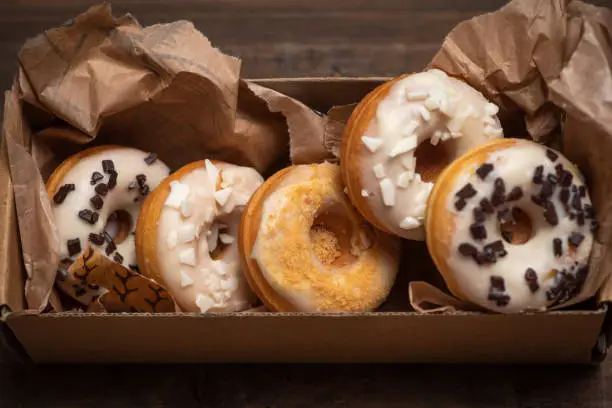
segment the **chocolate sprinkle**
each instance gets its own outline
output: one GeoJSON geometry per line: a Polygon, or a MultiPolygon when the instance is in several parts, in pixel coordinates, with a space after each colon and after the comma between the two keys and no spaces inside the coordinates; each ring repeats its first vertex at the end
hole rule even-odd
{"type": "Polygon", "coordinates": [[[113,242],[113,240],[109,233],[105,231],[104,230],[103,234],[105,241],[109,243],[113,242]]]}
{"type": "Polygon", "coordinates": [[[491,289],[493,289],[500,292],[505,292],[505,285],[504,278],[500,276],[491,276],[490,279],[491,289]]]}
{"type": "Polygon", "coordinates": [[[96,171],[94,171],[91,176],[90,184],[93,185],[94,185],[103,179],[104,177],[100,172],[96,171]]]}
{"type": "Polygon", "coordinates": [[[102,167],[104,172],[108,174],[112,173],[110,172],[115,172],[115,168],[114,163],[112,160],[103,160],[102,163],[102,167]]]}
{"type": "Polygon", "coordinates": [[[486,216],[483,210],[479,207],[474,207],[473,212],[473,217],[475,222],[480,223],[484,222],[486,218],[486,216]]]}
{"type": "Polygon", "coordinates": [[[543,182],[539,195],[542,199],[546,200],[552,197],[554,190],[555,186],[548,181],[548,179],[543,182]]]}
{"type": "Polygon", "coordinates": [[[97,222],[99,218],[99,214],[96,212],[92,211],[88,209],[83,209],[85,210],[80,210],[78,214],[79,218],[80,218],[92,225],[96,223],[97,222]]]}
{"type": "Polygon", "coordinates": [[[590,232],[596,232],[598,230],[599,226],[597,220],[593,220],[591,224],[590,232]]]}
{"type": "Polygon", "coordinates": [[[508,208],[504,208],[497,213],[497,217],[501,225],[514,224],[514,219],[512,215],[512,211],[508,208]]]}
{"type": "Polygon", "coordinates": [[[136,175],[136,180],[139,186],[142,187],[146,182],[146,175],[144,174],[140,174],[136,175]]]}
{"type": "Polygon", "coordinates": [[[149,153],[149,155],[144,158],[145,163],[148,165],[152,165],[157,159],[157,154],[153,153],[149,153]]]}
{"type": "Polygon", "coordinates": [[[506,199],[508,201],[514,201],[518,200],[523,197],[523,192],[520,186],[515,186],[510,192],[507,196],[506,199]]]}
{"type": "Polygon", "coordinates": [[[542,165],[540,165],[536,167],[532,178],[532,182],[535,184],[541,184],[543,180],[542,175],[543,177],[543,170],[544,170],[542,165]]]}
{"type": "Polygon", "coordinates": [[[96,195],[92,197],[91,196],[90,201],[91,203],[96,210],[100,210],[103,206],[103,200],[100,195],[96,195]]]}
{"type": "Polygon", "coordinates": [[[461,211],[466,205],[467,204],[466,200],[462,199],[457,200],[454,205],[455,205],[455,209],[458,211],[461,211]]]}
{"type": "Polygon", "coordinates": [[[492,194],[491,200],[491,204],[495,207],[496,207],[501,204],[505,201],[505,184],[502,178],[496,178],[494,184],[494,190],[492,194]]]}
{"type": "Polygon", "coordinates": [[[569,189],[565,188],[562,188],[559,195],[561,202],[565,205],[567,205],[569,201],[570,196],[570,192],[569,189]]]}
{"type": "Polygon", "coordinates": [[[563,253],[562,244],[562,240],[558,238],[554,238],[553,241],[553,252],[556,257],[560,257],[563,253]]]}
{"type": "Polygon", "coordinates": [[[118,217],[117,213],[115,212],[113,212],[113,214],[112,212],[108,218],[108,221],[116,221],[118,217]]]}
{"type": "Polygon", "coordinates": [[[584,226],[585,222],[585,217],[583,213],[581,212],[579,212],[577,218],[577,222],[579,226],[584,226]]]}
{"type": "Polygon", "coordinates": [[[108,243],[105,249],[106,254],[109,255],[117,249],[116,244],[112,241],[108,243]]]}
{"type": "Polygon", "coordinates": [[[572,173],[562,170],[563,171],[562,176],[558,177],[560,178],[560,184],[564,187],[570,187],[568,186],[572,185],[573,177],[572,173]]]}
{"type": "Polygon", "coordinates": [[[482,240],[486,239],[487,235],[487,234],[486,230],[484,226],[479,224],[472,224],[470,227],[470,232],[473,239],[478,240],[482,240]]]}
{"type": "Polygon", "coordinates": [[[75,190],[75,184],[69,183],[70,184],[65,184],[61,186],[53,196],[53,200],[55,204],[61,204],[66,198],[69,193],[75,190]]]}
{"type": "Polygon", "coordinates": [[[476,191],[470,183],[467,183],[466,185],[459,190],[456,194],[456,196],[462,199],[467,199],[472,197],[478,193],[476,191]]]}
{"type": "Polygon", "coordinates": [[[582,209],[582,206],[581,199],[579,195],[580,194],[575,194],[572,196],[571,205],[572,207],[579,211],[583,210],[582,209]]]}
{"type": "Polygon", "coordinates": [[[127,266],[130,267],[128,268],[137,272],[139,272],[139,270],[138,265],[135,265],[131,264],[127,266]]]}
{"type": "Polygon", "coordinates": [[[549,183],[553,185],[556,185],[558,182],[558,178],[553,174],[548,174],[546,178],[549,183]]]}
{"type": "Polygon", "coordinates": [[[582,186],[579,186],[579,194],[582,198],[586,197],[586,187],[584,185],[580,185],[582,186]]]}
{"type": "Polygon", "coordinates": [[[139,191],[139,193],[143,196],[147,196],[150,191],[150,190],[149,186],[145,184],[145,185],[140,188],[139,191]]]}
{"type": "Polygon", "coordinates": [[[563,176],[564,170],[563,165],[560,163],[555,166],[555,171],[557,175],[557,176],[561,178],[562,174],[563,176]]]}
{"type": "Polygon", "coordinates": [[[508,294],[504,293],[494,292],[490,292],[488,296],[488,300],[495,301],[497,305],[501,307],[506,306],[508,305],[510,301],[510,297],[508,294]]]}
{"type": "Polygon", "coordinates": [[[588,218],[594,218],[594,210],[591,204],[585,204],[583,207],[584,213],[587,219],[588,218]]]}
{"type": "Polygon", "coordinates": [[[505,249],[502,241],[500,239],[489,244],[484,247],[484,252],[487,254],[492,254],[496,256],[503,257],[507,256],[507,252],[505,249]]]}
{"type": "Polygon", "coordinates": [[[73,239],[67,240],[67,247],[69,255],[69,256],[73,256],[76,255],[81,252],[81,246],[80,239],[77,238],[73,239]]]}
{"type": "Polygon", "coordinates": [[[485,197],[480,202],[480,207],[484,213],[489,214],[493,214],[495,210],[489,199],[485,197]]]}
{"type": "Polygon", "coordinates": [[[472,256],[477,255],[478,251],[476,247],[468,243],[463,243],[459,245],[458,250],[461,255],[466,256],[472,256]]]}
{"type": "Polygon", "coordinates": [[[120,253],[116,252],[113,257],[113,260],[118,263],[122,263],[124,259],[122,255],[120,253]]]}
{"type": "Polygon", "coordinates": [[[557,160],[558,156],[558,154],[552,150],[548,149],[547,148],[546,154],[549,159],[553,162],[554,162],[557,160]]]}
{"type": "Polygon", "coordinates": [[[585,237],[583,234],[576,232],[572,232],[568,238],[568,243],[574,246],[574,247],[578,247],[581,243],[585,237]]]}
{"type": "Polygon", "coordinates": [[[97,185],[96,185],[94,189],[96,193],[102,196],[105,196],[108,192],[108,187],[105,183],[101,183],[97,185]]]}
{"type": "Polygon", "coordinates": [[[91,242],[96,245],[101,245],[105,242],[104,237],[102,234],[90,233],[88,237],[90,242],[91,242]]]}
{"type": "Polygon", "coordinates": [[[503,231],[502,230],[501,235],[504,239],[506,241],[509,243],[512,243],[512,239],[513,237],[512,232],[508,231],[503,231]]]}
{"type": "Polygon", "coordinates": [[[546,200],[540,196],[532,195],[531,198],[533,202],[537,205],[541,207],[545,207],[546,205],[546,200]]]}
{"type": "Polygon", "coordinates": [[[532,268],[528,268],[526,271],[524,276],[529,288],[532,293],[534,293],[539,289],[538,278],[537,273],[532,268]]]}
{"type": "Polygon", "coordinates": [[[481,178],[479,179],[485,180],[488,175],[493,169],[494,168],[493,164],[488,163],[484,163],[476,170],[476,174],[481,178]]]}
{"type": "Polygon", "coordinates": [[[556,226],[559,222],[557,212],[555,207],[553,203],[551,202],[547,202],[545,208],[544,213],[544,217],[547,222],[552,226],[556,226]]]}
{"type": "Polygon", "coordinates": [[[117,172],[113,170],[110,174],[108,182],[108,189],[111,190],[115,188],[117,183],[117,176],[118,176],[117,172]]]}

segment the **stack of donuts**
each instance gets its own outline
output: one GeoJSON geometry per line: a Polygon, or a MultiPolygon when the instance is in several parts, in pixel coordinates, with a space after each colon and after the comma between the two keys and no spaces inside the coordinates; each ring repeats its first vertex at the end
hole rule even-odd
{"type": "Polygon", "coordinates": [[[542,310],[568,302],[581,292],[588,273],[588,263],[597,223],[583,175],[562,153],[528,140],[505,138],[498,116],[498,107],[469,85],[434,68],[424,72],[401,76],[376,88],[359,103],[346,126],[342,142],[340,164],[322,163],[286,167],[266,180],[254,169],[204,158],[172,172],[156,154],[119,146],[93,147],[65,160],[46,182],[61,243],[56,285],[65,293],[86,306],[98,296],[101,289],[76,282],[66,271],[87,246],[161,284],[170,292],[182,312],[235,312],[257,306],[258,299],[272,312],[362,312],[375,310],[387,299],[398,273],[402,239],[425,241],[430,254],[449,291],[458,298],[490,311],[505,313],[542,310]]]}

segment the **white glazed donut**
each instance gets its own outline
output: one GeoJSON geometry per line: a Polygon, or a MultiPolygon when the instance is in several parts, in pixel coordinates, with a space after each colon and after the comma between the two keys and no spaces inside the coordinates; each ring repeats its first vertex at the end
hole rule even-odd
{"type": "Polygon", "coordinates": [[[341,160],[343,177],[352,201],[365,218],[379,228],[404,238],[424,240],[423,222],[427,199],[437,177],[446,165],[469,150],[494,139],[504,137],[497,115],[498,107],[488,101],[482,94],[459,79],[453,78],[438,70],[429,71],[403,76],[380,86],[362,100],[351,116],[343,137],[341,160]]]}
{"type": "Polygon", "coordinates": [[[94,288],[87,288],[67,276],[66,269],[89,244],[115,261],[137,270],[134,233],[140,208],[147,194],[155,188],[169,173],[169,168],[154,155],[133,148],[117,146],[101,146],[85,150],[66,159],[53,173],[47,182],[47,191],[53,201],[53,214],[59,235],[61,264],[59,268],[57,284],[60,289],[86,306],[99,292],[94,288]]]}
{"type": "Polygon", "coordinates": [[[166,287],[183,311],[194,312],[231,312],[244,310],[254,305],[257,299],[242,274],[237,245],[237,236],[243,208],[257,188],[263,183],[263,178],[256,170],[222,162],[205,160],[189,164],[180,169],[162,183],[148,198],[142,209],[137,228],[137,252],[141,273],[154,279],[166,287]]]}
{"type": "Polygon", "coordinates": [[[587,189],[577,168],[559,153],[533,142],[515,139],[504,139],[486,145],[472,151],[451,164],[440,177],[430,197],[426,226],[428,249],[451,291],[460,298],[497,312],[512,313],[528,310],[540,310],[566,303],[579,294],[587,278],[588,264],[593,242],[593,233],[597,225],[587,189]]]}

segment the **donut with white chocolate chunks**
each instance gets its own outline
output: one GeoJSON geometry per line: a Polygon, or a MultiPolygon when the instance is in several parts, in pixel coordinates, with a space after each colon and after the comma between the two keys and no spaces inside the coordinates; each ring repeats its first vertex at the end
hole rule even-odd
{"type": "Polygon", "coordinates": [[[53,215],[59,236],[60,246],[59,250],[60,262],[56,284],[61,290],[81,303],[87,305],[100,294],[98,288],[86,286],[68,276],[67,270],[70,265],[89,245],[115,261],[133,269],[137,270],[134,233],[140,209],[146,197],[169,173],[169,168],[153,153],[149,153],[133,148],[109,145],[87,149],[68,158],[59,165],[48,179],[46,189],[52,201],[53,215]]]}
{"type": "Polygon", "coordinates": [[[269,310],[283,312],[357,312],[374,310],[386,299],[395,279],[399,262],[399,239],[371,227],[355,210],[343,191],[339,166],[328,163],[292,166],[276,173],[263,184],[249,202],[242,218],[239,237],[241,258],[245,268],[245,274],[251,286],[269,310]]]}
{"type": "Polygon", "coordinates": [[[588,191],[577,168],[560,153],[534,142],[516,139],[503,139],[477,148],[452,163],[440,176],[430,196],[426,218],[427,246],[435,263],[452,293],[458,297],[487,309],[503,313],[514,313],[529,310],[542,310],[567,303],[579,294],[588,276],[588,263],[597,224],[588,191]]]}
{"type": "Polygon", "coordinates": [[[453,160],[473,148],[494,139],[504,137],[497,115],[498,107],[489,101],[479,92],[460,80],[449,76],[440,70],[433,69],[428,71],[399,77],[376,88],[361,101],[352,114],[344,132],[341,150],[342,175],[352,202],[366,219],[379,228],[404,238],[424,240],[423,220],[428,196],[438,175],[453,160]]]}
{"type": "Polygon", "coordinates": [[[263,178],[256,170],[219,161],[204,160],[188,164],[175,172],[160,184],[158,188],[148,197],[143,207],[138,221],[136,237],[140,272],[162,284],[172,295],[182,311],[191,312],[232,312],[245,310],[257,302],[256,296],[250,289],[243,275],[239,259],[237,237],[242,210],[254,192],[263,182],[263,178]]]}

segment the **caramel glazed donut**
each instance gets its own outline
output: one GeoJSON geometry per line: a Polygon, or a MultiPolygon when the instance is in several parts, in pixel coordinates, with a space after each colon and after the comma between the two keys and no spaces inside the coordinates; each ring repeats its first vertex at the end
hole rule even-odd
{"type": "Polygon", "coordinates": [[[148,153],[132,148],[111,145],[91,148],[70,157],[60,164],[47,181],[47,191],[53,202],[53,213],[61,245],[59,254],[61,259],[55,284],[64,292],[82,304],[89,305],[100,293],[99,288],[86,286],[68,276],[67,269],[89,244],[115,261],[136,270],[137,266],[134,241],[134,231],[141,205],[145,198],[169,173],[169,168],[157,158],[156,154],[148,153]]]}
{"type": "Polygon", "coordinates": [[[254,169],[221,162],[205,160],[188,164],[171,175],[148,197],[141,211],[137,226],[136,247],[141,273],[152,278],[167,288],[183,311],[194,312],[231,312],[244,310],[255,304],[257,300],[244,278],[239,260],[237,238],[240,219],[244,207],[254,192],[263,182],[262,176],[254,169]]]}
{"type": "Polygon", "coordinates": [[[341,151],[342,175],[352,202],[366,219],[379,228],[404,238],[424,240],[423,221],[427,198],[438,175],[446,165],[467,151],[492,139],[503,138],[503,133],[497,116],[498,106],[488,102],[482,94],[462,81],[448,76],[442,71],[433,69],[425,72],[399,77],[378,87],[363,99],[354,111],[345,129],[341,151]]]}
{"type": "Polygon", "coordinates": [[[587,277],[589,257],[597,224],[587,189],[577,168],[558,152],[533,142],[515,139],[503,139],[475,149],[450,165],[439,178],[431,194],[426,219],[427,245],[434,260],[452,293],[460,298],[497,312],[511,313],[529,310],[542,310],[565,303],[579,294],[587,277]]]}
{"type": "Polygon", "coordinates": [[[293,166],[280,171],[267,180],[248,203],[242,218],[240,235],[240,252],[248,281],[259,297],[270,310],[285,312],[297,311],[314,312],[353,312],[374,310],[386,299],[395,279],[399,262],[399,240],[369,226],[354,209],[344,193],[338,165],[320,164],[293,166]]]}

